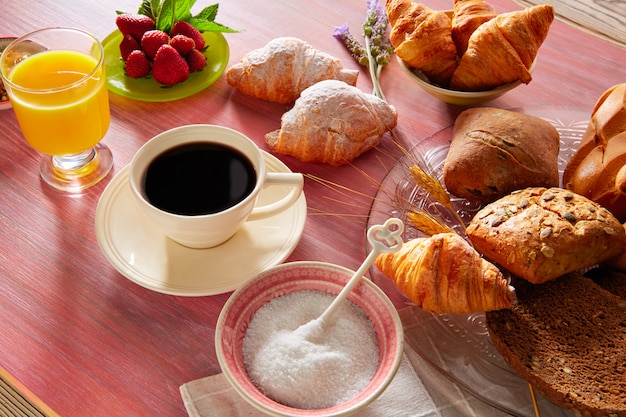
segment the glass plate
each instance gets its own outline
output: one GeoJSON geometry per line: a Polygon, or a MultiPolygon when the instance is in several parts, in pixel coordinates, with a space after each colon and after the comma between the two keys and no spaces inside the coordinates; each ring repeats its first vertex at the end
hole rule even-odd
{"type": "Polygon", "coordinates": [[[203,36],[207,47],[203,54],[207,57],[207,66],[201,71],[192,73],[186,81],[170,87],[161,85],[150,76],[145,78],[135,79],[126,75],[124,69],[124,63],[121,58],[119,47],[123,35],[116,29],[103,40],[105,55],[105,65],[107,77],[107,84],[110,91],[125,97],[141,101],[152,102],[163,102],[181,99],[192,95],[208,87],[218,79],[225,69],[229,59],[229,46],[223,34],[218,32],[204,32],[203,36]]]}
{"type": "MultiPolygon", "coordinates": [[[[407,343],[423,358],[446,377],[488,404],[517,417],[535,417],[528,384],[512,370],[493,346],[490,340],[484,312],[467,315],[430,314],[414,306],[412,333],[407,334],[407,343]]],[[[424,210],[437,217],[462,234],[463,230],[457,217],[431,198],[422,188],[416,185],[408,172],[408,167],[417,163],[443,182],[443,166],[452,136],[454,126],[450,126],[416,143],[402,159],[400,159],[383,180],[371,208],[367,226],[380,224],[390,217],[397,217],[405,221],[404,241],[425,235],[411,226],[404,213],[414,207],[424,210]]],[[[561,173],[579,145],[588,123],[589,114],[579,109],[549,108],[522,108],[513,110],[546,119],[555,126],[561,137],[561,147],[559,157],[559,169],[561,173]]],[[[467,224],[481,207],[477,204],[473,204],[464,199],[452,197],[452,202],[460,218],[467,224]]],[[[542,415],[558,417],[574,415],[538,395],[542,415]]],[[[378,285],[389,288],[391,281],[373,267],[369,274],[378,285]]]]}

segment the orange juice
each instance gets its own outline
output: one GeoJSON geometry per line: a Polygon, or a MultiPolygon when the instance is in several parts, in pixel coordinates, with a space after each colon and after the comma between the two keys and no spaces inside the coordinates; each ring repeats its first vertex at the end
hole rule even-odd
{"type": "Polygon", "coordinates": [[[34,149],[46,154],[58,156],[75,154],[87,150],[99,142],[107,131],[111,119],[103,64],[98,67],[98,61],[91,56],[78,52],[66,50],[51,50],[32,55],[15,66],[8,76],[9,80],[19,88],[13,88],[12,105],[25,138],[34,149]]]}

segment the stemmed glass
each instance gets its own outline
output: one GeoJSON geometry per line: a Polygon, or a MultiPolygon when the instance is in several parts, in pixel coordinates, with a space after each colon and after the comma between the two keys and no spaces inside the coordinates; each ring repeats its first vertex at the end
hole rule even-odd
{"type": "Polygon", "coordinates": [[[105,74],[103,45],[93,35],[78,29],[55,27],[37,30],[20,37],[7,46],[0,58],[0,72],[24,137],[31,147],[48,156],[42,161],[40,173],[45,182],[58,189],[71,192],[79,192],[97,183],[107,175],[114,163],[110,149],[100,142],[109,128],[110,113],[105,74]]]}

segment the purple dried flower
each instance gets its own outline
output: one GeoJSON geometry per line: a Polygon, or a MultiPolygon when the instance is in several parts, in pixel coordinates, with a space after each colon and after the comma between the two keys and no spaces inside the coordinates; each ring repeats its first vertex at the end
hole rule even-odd
{"type": "Polygon", "coordinates": [[[374,11],[377,14],[381,14],[383,11],[382,7],[383,6],[379,5],[378,0],[367,0],[367,6],[368,12],[374,11]]]}
{"type": "Polygon", "coordinates": [[[337,39],[343,42],[344,37],[350,36],[350,33],[349,28],[347,22],[342,25],[334,28],[333,36],[337,39]]]}
{"type": "Polygon", "coordinates": [[[385,10],[379,3],[378,0],[367,0],[367,11],[366,18],[363,24],[363,33],[365,40],[365,48],[350,32],[347,23],[335,28],[333,36],[342,41],[353,56],[360,64],[368,67],[374,86],[374,94],[384,100],[385,99],[379,83],[379,77],[383,67],[389,63],[390,57],[395,51],[389,41],[387,33],[388,21],[385,10]]]}
{"type": "Polygon", "coordinates": [[[336,39],[340,40],[346,47],[351,54],[357,61],[360,65],[367,66],[368,64],[367,53],[365,49],[357,39],[350,33],[349,28],[347,23],[342,24],[344,25],[335,28],[333,35],[336,39]]]}

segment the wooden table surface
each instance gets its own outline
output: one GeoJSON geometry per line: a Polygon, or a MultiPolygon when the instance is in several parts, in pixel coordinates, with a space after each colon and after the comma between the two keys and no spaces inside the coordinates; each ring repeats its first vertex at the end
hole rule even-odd
{"type": "MultiPolygon", "coordinates": [[[[178,386],[191,380],[220,372],[213,343],[216,319],[229,294],[201,297],[170,296],[148,290],[126,279],[109,264],[97,244],[94,221],[97,202],[108,181],[127,164],[138,148],[151,137],[174,126],[198,123],[218,124],[241,131],[266,149],[262,135],[278,128],[286,106],[262,102],[234,91],[222,76],[213,86],[186,99],[165,103],[145,103],[110,94],[112,122],[104,141],[114,153],[116,171],[103,182],[78,198],[62,194],[42,184],[38,178],[39,155],[25,144],[12,110],[0,110],[0,242],[0,365],[61,416],[186,416],[178,386]]],[[[291,158],[280,157],[291,169],[333,181],[359,193],[355,204],[344,204],[353,197],[340,195],[309,179],[304,186],[309,210],[303,237],[288,260],[326,261],[356,269],[366,254],[365,233],[369,205],[389,165],[383,159],[397,148],[386,135],[380,150],[367,153],[352,166],[334,167],[302,163],[291,158]]],[[[532,82],[486,105],[504,108],[554,106],[590,112],[597,98],[610,86],[626,81],[626,50],[556,21],[541,49],[532,82]]],[[[223,0],[216,21],[244,31],[226,35],[230,48],[230,65],[240,60],[244,54],[279,36],[298,36],[320,49],[342,59],[347,67],[359,68],[341,44],[332,37],[333,28],[346,22],[358,36],[366,8],[366,0],[269,1],[223,0]]],[[[46,26],[70,26],[89,30],[101,39],[115,29],[115,10],[136,12],[140,0],[95,1],[45,0],[34,2],[3,0],[0,4],[0,36],[18,35],[46,26]]],[[[435,100],[409,81],[394,60],[383,72],[382,85],[388,101],[398,109],[397,138],[405,147],[452,124],[461,109],[435,100]]],[[[507,0],[493,0],[493,4],[501,13],[521,7],[507,0]]],[[[451,0],[425,0],[426,5],[442,9],[451,9],[451,0]]],[[[357,86],[371,92],[371,81],[363,69],[357,86]]],[[[212,4],[199,0],[193,11],[212,4]]]]}

